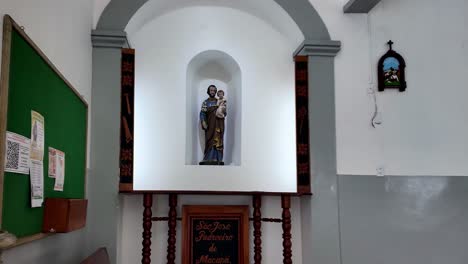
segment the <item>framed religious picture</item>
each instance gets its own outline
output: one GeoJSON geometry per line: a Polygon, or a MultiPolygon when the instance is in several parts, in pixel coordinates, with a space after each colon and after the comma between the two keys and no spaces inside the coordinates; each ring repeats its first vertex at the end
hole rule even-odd
{"type": "Polygon", "coordinates": [[[182,229],[183,237],[182,260],[182,264],[222,263],[243,264],[248,264],[249,258],[249,206],[195,206],[187,205],[183,206],[182,229]]]}
{"type": "Polygon", "coordinates": [[[393,42],[390,40],[387,44],[389,45],[389,49],[386,54],[382,56],[378,63],[378,90],[383,91],[386,89],[397,89],[401,92],[406,91],[405,69],[406,65],[403,57],[392,49],[393,42]]]}

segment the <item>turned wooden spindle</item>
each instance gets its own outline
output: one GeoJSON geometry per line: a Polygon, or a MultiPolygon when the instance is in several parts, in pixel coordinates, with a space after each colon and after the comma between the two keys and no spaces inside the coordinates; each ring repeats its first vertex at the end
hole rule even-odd
{"type": "Polygon", "coordinates": [[[177,195],[175,194],[170,194],[169,197],[169,204],[168,225],[169,229],[168,232],[168,236],[167,257],[167,263],[170,264],[175,264],[176,252],[176,233],[177,217],[177,213],[176,209],[177,205],[177,195]]]}
{"type": "Polygon", "coordinates": [[[292,257],[291,226],[291,219],[290,206],[291,202],[290,195],[282,195],[281,198],[282,213],[283,245],[283,264],[292,264],[292,257]]]}
{"type": "Polygon", "coordinates": [[[253,206],[254,210],[253,213],[254,241],[254,264],[260,264],[262,259],[262,249],[261,242],[262,244],[261,235],[261,223],[262,219],[261,216],[261,196],[259,195],[254,195],[253,198],[253,206]]]}
{"type": "Polygon", "coordinates": [[[151,262],[151,241],[152,231],[151,233],[152,222],[151,217],[152,219],[152,210],[151,210],[153,202],[153,198],[152,194],[146,193],[145,193],[143,197],[143,204],[144,208],[143,217],[143,239],[142,246],[143,244],[142,255],[142,264],[150,264],[151,262]]]}

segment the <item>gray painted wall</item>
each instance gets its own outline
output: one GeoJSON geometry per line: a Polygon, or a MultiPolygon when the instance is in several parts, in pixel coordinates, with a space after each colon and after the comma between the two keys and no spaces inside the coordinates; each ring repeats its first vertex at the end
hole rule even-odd
{"type": "Polygon", "coordinates": [[[85,258],[83,250],[85,243],[85,237],[86,233],[85,229],[80,230],[65,234],[57,234],[43,239],[10,249],[4,252],[2,257],[3,263],[8,264],[67,264],[78,263],[85,258]]]}
{"type": "Polygon", "coordinates": [[[336,150],[335,127],[334,86],[334,56],[309,56],[309,86],[310,92],[309,105],[310,133],[312,191],[315,195],[311,197],[303,197],[301,207],[302,211],[303,255],[304,263],[340,263],[339,244],[339,227],[337,201],[336,150]]]}
{"type": "Polygon", "coordinates": [[[341,231],[341,250],[344,264],[376,263],[381,264],[407,263],[414,264],[465,264],[468,260],[468,177],[389,177],[357,176],[344,175],[339,177],[339,200],[341,231]]]}
{"type": "Polygon", "coordinates": [[[330,36],[326,26],[316,10],[311,4],[308,0],[273,0],[278,4],[285,10],[296,23],[301,30],[304,35],[306,41],[309,40],[330,40],[330,36]]]}
{"type": "Polygon", "coordinates": [[[93,48],[93,83],[91,107],[91,152],[90,156],[91,164],[91,170],[88,179],[88,195],[89,203],[87,220],[88,224],[86,240],[86,256],[100,247],[106,247],[111,258],[111,263],[116,263],[117,242],[120,219],[118,188],[119,176],[119,151],[120,119],[120,68],[121,50],[114,48],[93,48]]]}
{"type": "Polygon", "coordinates": [[[367,13],[381,1],[382,0],[348,0],[348,2],[344,5],[343,9],[344,13],[367,13]]]}

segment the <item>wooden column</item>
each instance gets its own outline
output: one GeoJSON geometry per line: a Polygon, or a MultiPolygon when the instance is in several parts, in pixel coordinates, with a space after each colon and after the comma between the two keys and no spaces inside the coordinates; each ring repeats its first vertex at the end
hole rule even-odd
{"type": "Polygon", "coordinates": [[[290,208],[291,200],[290,195],[282,195],[281,199],[282,213],[282,218],[283,240],[283,264],[292,264],[292,258],[291,225],[291,217],[290,208]]]}
{"type": "Polygon", "coordinates": [[[151,240],[152,232],[151,234],[152,220],[152,212],[151,207],[152,209],[153,198],[152,194],[148,193],[145,193],[143,197],[143,204],[144,208],[143,217],[143,240],[142,244],[143,244],[142,256],[143,256],[142,260],[142,264],[150,264],[151,262],[151,240]]]}
{"type": "Polygon", "coordinates": [[[259,195],[254,195],[253,198],[253,206],[254,210],[253,213],[254,241],[254,264],[260,264],[262,259],[262,249],[261,242],[262,244],[261,235],[261,220],[262,222],[261,215],[261,196],[259,195]]]}
{"type": "Polygon", "coordinates": [[[169,204],[168,225],[169,229],[168,230],[168,237],[167,258],[167,263],[170,264],[175,264],[176,252],[176,233],[177,217],[177,213],[176,209],[177,205],[177,195],[175,194],[170,194],[169,197],[169,204]]]}

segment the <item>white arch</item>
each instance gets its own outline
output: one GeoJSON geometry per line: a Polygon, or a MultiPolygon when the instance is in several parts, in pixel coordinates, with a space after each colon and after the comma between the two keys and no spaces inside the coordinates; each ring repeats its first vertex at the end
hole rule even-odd
{"type": "Polygon", "coordinates": [[[132,36],[148,23],[153,20],[163,15],[182,8],[197,6],[208,6],[227,7],[242,11],[258,18],[262,20],[279,32],[296,47],[304,40],[304,36],[300,29],[295,22],[284,9],[273,0],[238,0],[234,1],[230,0],[149,0],[140,8],[130,20],[125,29],[131,41],[132,36]]]}

